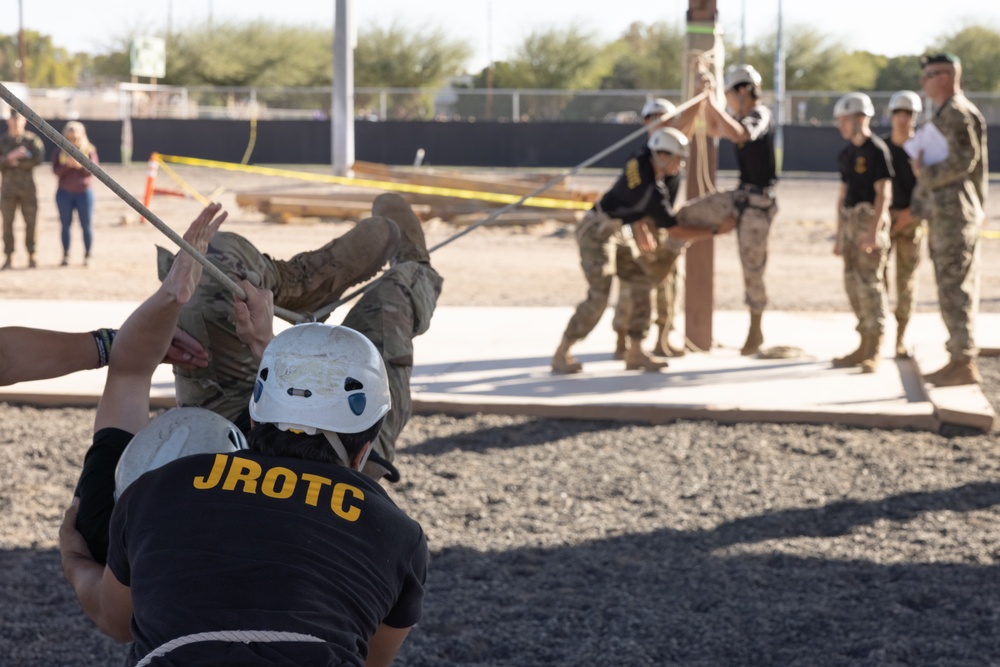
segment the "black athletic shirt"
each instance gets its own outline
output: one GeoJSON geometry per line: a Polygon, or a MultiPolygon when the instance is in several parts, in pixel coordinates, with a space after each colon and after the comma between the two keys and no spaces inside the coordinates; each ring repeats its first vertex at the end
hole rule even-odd
{"type": "Polygon", "coordinates": [[[891,141],[891,134],[882,137],[890,152],[894,176],[892,182],[892,201],[889,207],[894,210],[908,209],[911,203],[912,193],[916,183],[916,177],[913,172],[909,156],[902,146],[898,146],[891,141]]]}
{"type": "Polygon", "coordinates": [[[888,147],[880,137],[872,135],[859,147],[850,142],[838,156],[838,165],[842,182],[847,184],[845,207],[850,208],[860,203],[873,204],[875,199],[875,183],[882,179],[893,178],[891,158],[888,147]]]}
{"type": "Polygon", "coordinates": [[[740,183],[766,188],[774,185],[777,180],[774,141],[775,131],[772,112],[766,106],[757,105],[746,116],[736,119],[750,135],[746,141],[734,145],[740,176],[740,183]]]}
{"type": "Polygon", "coordinates": [[[660,228],[668,228],[676,225],[672,204],[676,197],[680,183],[680,174],[658,181],[655,176],[651,152],[648,146],[644,146],[627,162],[622,174],[612,187],[602,198],[599,203],[600,208],[610,217],[622,220],[625,224],[632,224],[647,216],[653,219],[656,226],[660,228]]]}
{"type": "Polygon", "coordinates": [[[175,638],[210,631],[260,630],[301,633],[321,638],[323,642],[246,643],[213,641],[196,643],[175,650],[153,664],[192,667],[208,665],[363,665],[368,650],[367,642],[381,623],[398,628],[411,627],[420,617],[428,555],[426,539],[419,524],[404,515],[377,483],[360,473],[332,464],[246,452],[224,455],[205,454],[182,458],[140,477],[121,496],[112,515],[108,564],[116,579],[131,588],[134,609],[129,664],[134,664],[149,652],[175,638]]]}

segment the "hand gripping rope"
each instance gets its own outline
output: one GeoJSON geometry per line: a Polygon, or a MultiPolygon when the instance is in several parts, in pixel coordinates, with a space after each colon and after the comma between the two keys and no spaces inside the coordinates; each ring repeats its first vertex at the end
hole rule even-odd
{"type": "MultiPolygon", "coordinates": [[[[114,193],[203,266],[205,270],[240,298],[245,298],[245,293],[240,287],[140,202],[43,119],[17,97],[4,85],[0,83],[0,97],[65,152],[69,154],[110,189],[114,193]]],[[[308,317],[276,306],[273,313],[290,322],[299,323],[312,320],[308,317]]]]}

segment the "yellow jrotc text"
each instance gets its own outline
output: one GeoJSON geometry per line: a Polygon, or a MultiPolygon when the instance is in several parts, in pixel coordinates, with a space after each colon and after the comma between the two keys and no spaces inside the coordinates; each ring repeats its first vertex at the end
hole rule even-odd
{"type": "Polygon", "coordinates": [[[639,165],[638,160],[633,158],[628,161],[626,165],[625,171],[627,182],[629,189],[633,189],[640,186],[642,181],[639,170],[639,165]]]}
{"type": "Polygon", "coordinates": [[[194,489],[207,490],[221,486],[221,490],[232,491],[239,490],[245,493],[255,494],[259,492],[270,498],[286,499],[291,497],[300,484],[306,484],[304,503],[316,507],[325,487],[331,487],[330,508],[338,517],[351,522],[357,521],[361,513],[360,506],[350,502],[364,500],[364,492],[355,486],[343,483],[333,484],[333,480],[315,474],[305,473],[298,475],[290,469],[280,466],[264,469],[258,462],[236,456],[216,454],[212,469],[207,476],[198,476],[193,479],[194,489]]]}

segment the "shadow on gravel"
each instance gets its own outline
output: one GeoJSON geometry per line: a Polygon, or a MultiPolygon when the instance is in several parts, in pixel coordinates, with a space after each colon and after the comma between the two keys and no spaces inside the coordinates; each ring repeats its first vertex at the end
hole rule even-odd
{"type": "MultiPolygon", "coordinates": [[[[703,532],[658,531],[643,535],[628,535],[568,548],[528,548],[486,553],[464,548],[447,549],[434,554],[423,623],[412,632],[397,664],[410,666],[475,665],[919,665],[996,665],[1000,659],[1000,573],[995,566],[951,563],[875,564],[859,543],[855,557],[837,560],[785,554],[792,546],[779,540],[834,537],[884,520],[903,522],[923,512],[976,510],[1000,504],[1000,484],[981,483],[934,492],[905,494],[874,502],[848,502],[740,519],[703,532]],[[752,545],[769,540],[779,541],[767,554],[752,545]]],[[[885,530],[907,531],[909,527],[895,525],[885,530]]],[[[804,545],[820,552],[823,545],[804,545]]]]}

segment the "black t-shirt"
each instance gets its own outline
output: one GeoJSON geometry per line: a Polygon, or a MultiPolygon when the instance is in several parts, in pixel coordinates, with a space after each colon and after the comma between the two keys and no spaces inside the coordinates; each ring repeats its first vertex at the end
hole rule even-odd
{"type": "Polygon", "coordinates": [[[672,204],[678,194],[680,175],[663,180],[656,180],[650,149],[646,146],[640,150],[627,162],[622,174],[612,187],[601,199],[599,205],[606,214],[627,224],[635,223],[647,216],[652,218],[658,228],[668,228],[676,225],[672,204]]]}
{"type": "Polygon", "coordinates": [[[766,188],[773,185],[777,181],[774,142],[775,131],[772,112],[766,106],[757,105],[746,116],[736,119],[750,135],[746,141],[735,145],[735,152],[740,175],[740,183],[766,188]]]}
{"type": "Polygon", "coordinates": [[[860,147],[850,142],[838,156],[838,165],[842,182],[848,184],[844,206],[849,208],[861,203],[873,204],[875,199],[875,184],[881,180],[893,177],[891,158],[888,147],[880,137],[872,135],[860,147]]]}
{"type": "Polygon", "coordinates": [[[892,201],[889,208],[895,210],[909,209],[913,190],[916,184],[916,177],[913,172],[910,157],[902,147],[897,145],[891,141],[891,135],[887,135],[881,138],[889,149],[894,175],[892,182],[892,201]]]}
{"type": "Polygon", "coordinates": [[[411,627],[420,617],[428,555],[426,539],[421,527],[398,509],[378,483],[344,466],[244,451],[237,454],[209,454],[184,457],[140,477],[121,496],[112,515],[108,564],[116,579],[131,588],[133,604],[131,664],[172,639],[202,632],[249,630],[298,633],[318,637],[324,642],[200,642],[173,650],[162,665],[364,665],[368,641],[381,623],[398,628],[411,627]]]}

